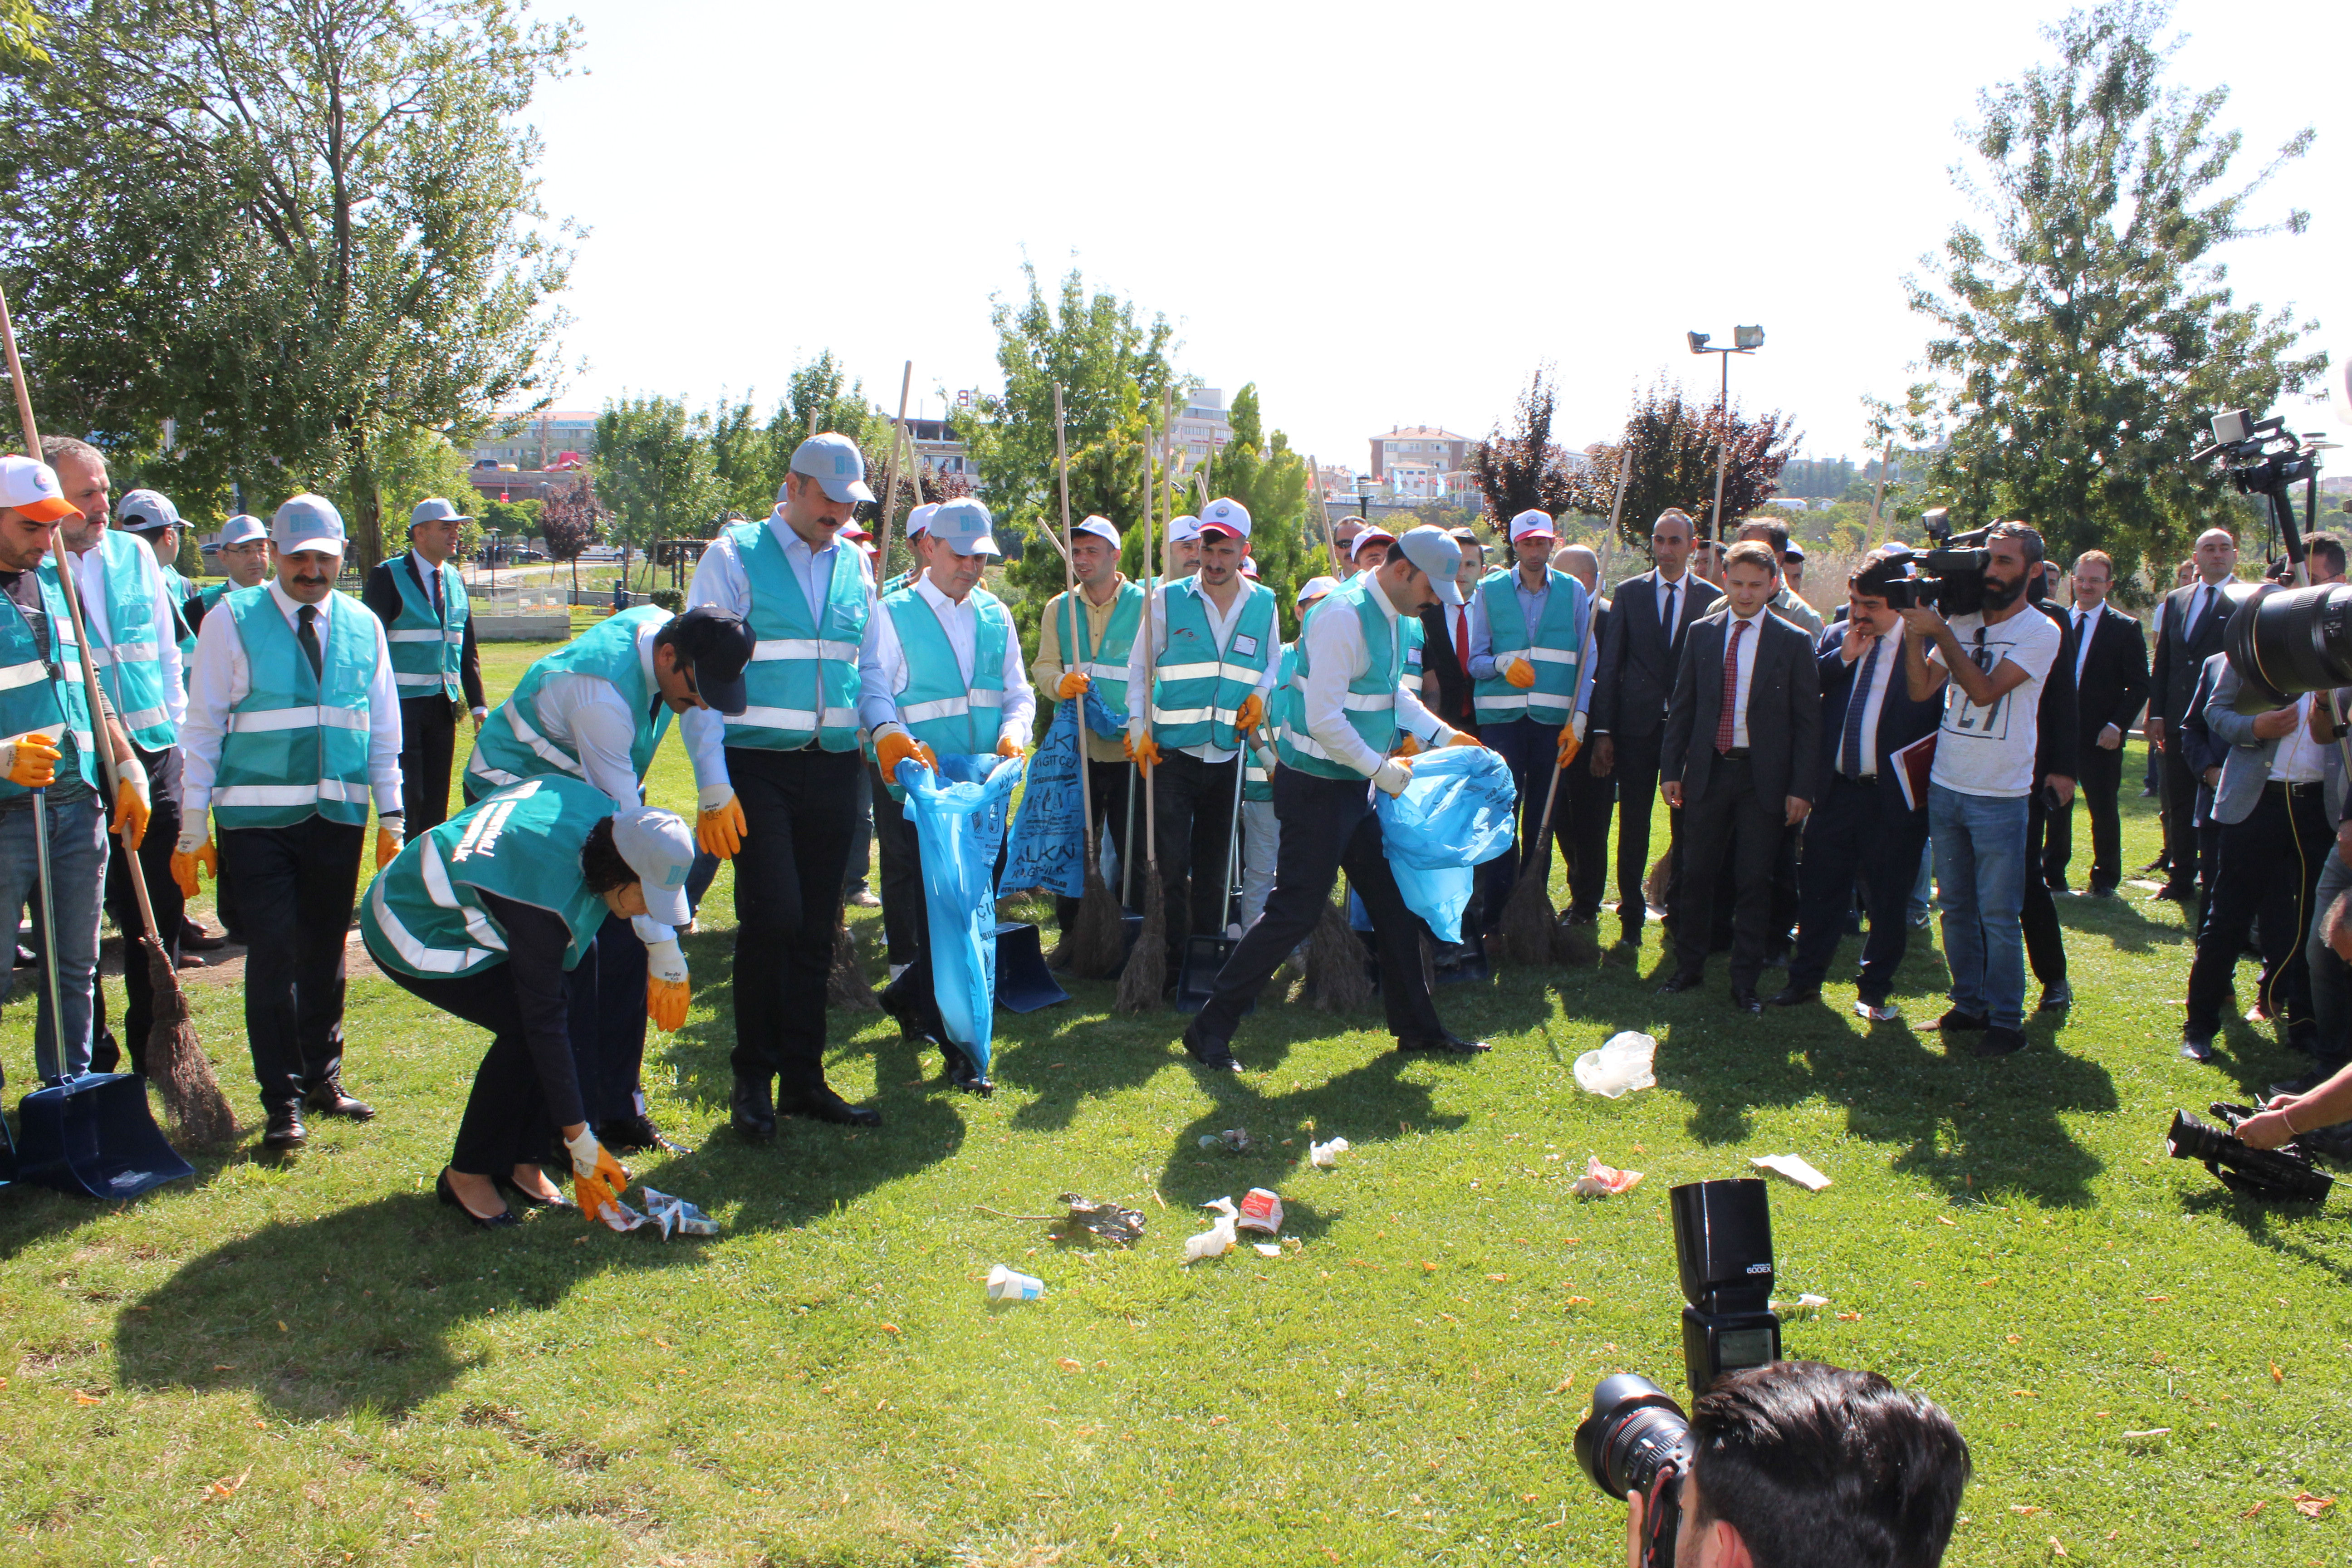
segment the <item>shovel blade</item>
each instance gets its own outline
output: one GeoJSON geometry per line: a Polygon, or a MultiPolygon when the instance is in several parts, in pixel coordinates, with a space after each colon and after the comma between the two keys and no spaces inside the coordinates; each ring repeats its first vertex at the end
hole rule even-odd
{"type": "Polygon", "coordinates": [[[1234,939],[1199,935],[1187,937],[1173,1005],[1180,1014],[1197,1014],[1213,993],[1217,977],[1237,943],[1234,939]]]}
{"type": "Polygon", "coordinates": [[[107,1200],[127,1200],[170,1181],[194,1176],[194,1167],[171,1146],[153,1120],[142,1078],[127,1074],[86,1074],[68,1083],[41,1089],[19,1101],[20,1131],[16,1178],[68,1194],[107,1200]]]}
{"type": "Polygon", "coordinates": [[[1068,993],[1054,979],[1043,957],[1039,930],[1034,924],[1003,922],[996,926],[996,1004],[1017,1013],[1025,1014],[1068,1000],[1068,993]]]}

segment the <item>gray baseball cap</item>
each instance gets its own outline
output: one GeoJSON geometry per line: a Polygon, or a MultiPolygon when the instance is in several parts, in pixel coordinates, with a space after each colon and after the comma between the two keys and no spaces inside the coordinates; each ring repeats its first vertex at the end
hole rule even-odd
{"type": "MultiPolygon", "coordinates": [[[[805,438],[795,449],[790,464],[791,472],[816,479],[826,495],[835,501],[872,502],[876,496],[864,482],[864,458],[856,444],[845,436],[826,431],[805,438]]],[[[780,504],[786,499],[780,489],[777,500],[780,504]]]]}
{"type": "Polygon", "coordinates": [[[157,490],[140,489],[126,493],[116,505],[116,522],[126,531],[136,533],[153,532],[182,526],[183,521],[172,501],[157,490]]]}
{"type": "Polygon", "coordinates": [[[279,552],[318,551],[340,556],[344,553],[347,537],[343,521],[332,502],[321,496],[305,491],[289,498],[274,513],[270,540],[279,552]]]}
{"type": "Polygon", "coordinates": [[[1426,524],[1408,530],[1397,543],[1408,561],[1430,577],[1432,586],[1443,605],[1458,605],[1464,602],[1454,579],[1461,563],[1461,545],[1444,530],[1426,524]]]}
{"type": "Polygon", "coordinates": [[[407,526],[411,530],[428,522],[447,521],[475,521],[471,515],[459,512],[451,501],[442,498],[436,497],[423,500],[413,510],[407,526]]]}
{"type": "Polygon", "coordinates": [[[615,849],[639,878],[649,917],[673,928],[687,925],[692,917],[685,885],[697,853],[696,838],[683,819],[674,813],[646,805],[618,810],[614,816],[614,841],[615,849]]]}
{"type": "Polygon", "coordinates": [[[240,513],[229,517],[222,527],[216,543],[223,549],[268,538],[268,528],[260,519],[250,514],[240,513]]]}

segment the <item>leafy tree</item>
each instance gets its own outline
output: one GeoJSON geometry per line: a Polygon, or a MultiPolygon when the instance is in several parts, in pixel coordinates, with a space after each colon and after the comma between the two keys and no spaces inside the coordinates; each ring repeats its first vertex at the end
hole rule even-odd
{"type": "Polygon", "coordinates": [[[1539,366],[1517,397],[1510,432],[1498,422],[1486,439],[1469,449],[1469,467],[1486,505],[1486,514],[1498,529],[1507,529],[1510,518],[1533,508],[1556,518],[1574,508],[1589,489],[1579,486],[1571,458],[1553,441],[1551,428],[1557,402],[1549,365],[1539,366]]]}
{"type": "Polygon", "coordinates": [[[1944,498],[1974,521],[2021,516],[2042,529],[2054,556],[2096,546],[2167,571],[2194,533],[2227,510],[2215,472],[2186,463],[2214,409],[2263,408],[2325,373],[2324,353],[2297,354],[2300,337],[2317,324],[2235,303],[2215,250],[2226,241],[2307,225],[2300,211],[2268,227],[2248,226],[2252,196],[2284,164],[2309,148],[2313,132],[2300,131],[2248,183],[2232,186],[2230,170],[2242,138],[2218,126],[2227,89],[2191,92],[2162,79],[2176,43],[2159,40],[2170,8],[2159,0],[2113,0],[2044,30],[2059,58],[1979,95],[1980,121],[1964,133],[1984,178],[1990,232],[1956,225],[1925,280],[1908,279],[1912,307],[1935,323],[1927,363],[1946,376],[1938,402],[1954,428],[1934,475],[1944,498]]]}
{"type": "Polygon", "coordinates": [[[43,58],[0,59],[0,226],[46,426],[101,433],[117,450],[153,449],[167,419],[177,434],[152,476],[194,494],[239,481],[248,496],[307,487],[348,498],[355,565],[381,557],[385,487],[412,429],[465,433],[499,406],[546,395],[547,357],[564,319],[545,303],[563,285],[570,253],[543,237],[532,171],[540,146],[522,121],[538,79],[561,73],[575,41],[572,26],[527,23],[510,0],[215,0],[197,6],[131,0],[64,0],[48,10],[43,58]]]}
{"type": "MultiPolygon", "coordinates": [[[[385,521],[383,532],[396,549],[404,548],[407,516],[415,504],[431,496],[451,500],[461,510],[481,510],[469,505],[475,499],[467,459],[439,432],[413,428],[390,433],[378,443],[375,473],[377,491],[385,521]]],[[[348,486],[333,495],[355,537],[359,531],[352,521],[361,502],[348,486]]]]}
{"type": "Polygon", "coordinates": [[[660,537],[709,537],[723,509],[724,496],[712,465],[709,414],[689,414],[682,401],[654,395],[609,401],[598,416],[593,472],[596,494],[611,513],[611,536],[627,551],[644,551],[660,537]]]}
{"type": "Polygon", "coordinates": [[[1669,507],[1680,507],[1698,523],[1701,532],[1720,538],[1724,531],[1711,527],[1718,454],[1727,436],[1729,449],[1723,492],[1725,517],[1736,520],[1766,501],[1776,490],[1780,471],[1793,450],[1796,434],[1785,415],[1775,412],[1749,421],[1738,409],[1687,403],[1679,386],[1661,380],[1635,395],[1620,444],[1593,448],[1591,468],[1575,475],[1577,510],[1604,516],[1612,506],[1622,452],[1630,446],[1633,458],[1619,522],[1621,536],[1646,551],[1654,519],[1669,507]]]}
{"type": "Polygon", "coordinates": [[[581,475],[541,503],[539,517],[541,535],[551,562],[571,563],[573,591],[579,590],[577,560],[585,548],[597,540],[599,532],[599,512],[588,478],[581,475]]]}
{"type": "Polygon", "coordinates": [[[1213,497],[1228,497],[1244,504],[1252,517],[1251,555],[1257,564],[1261,582],[1276,594],[1279,622],[1287,637],[1296,633],[1294,602],[1298,585],[1323,567],[1328,556],[1321,545],[1319,514],[1316,514],[1310,538],[1307,464],[1281,430],[1264,435],[1258,392],[1254,384],[1244,384],[1234,398],[1227,417],[1234,434],[1219,454],[1209,483],[1213,497]]]}

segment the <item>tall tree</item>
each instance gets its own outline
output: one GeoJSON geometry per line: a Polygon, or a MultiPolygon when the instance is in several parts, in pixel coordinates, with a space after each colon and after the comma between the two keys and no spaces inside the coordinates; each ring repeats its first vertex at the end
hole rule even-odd
{"type": "Polygon", "coordinates": [[[379,558],[386,444],[419,428],[462,437],[499,407],[545,399],[569,251],[545,237],[533,171],[540,143],[521,121],[538,79],[561,73],[575,41],[572,25],[530,24],[510,0],[65,0],[48,9],[41,58],[0,56],[0,230],[47,424],[96,433],[116,448],[159,450],[166,419],[177,437],[156,473],[194,492],[238,479],[250,503],[300,486],[349,496],[355,563],[379,558]]]}
{"type": "Polygon", "coordinates": [[[689,412],[682,401],[656,395],[609,401],[597,418],[593,471],[596,494],[611,515],[611,536],[626,550],[644,551],[660,538],[709,536],[724,506],[724,494],[712,466],[709,414],[689,412]]]}
{"type": "Polygon", "coordinates": [[[1469,468],[1485,503],[1486,516],[1498,530],[1507,530],[1510,518],[1533,508],[1556,518],[1574,507],[1580,493],[1574,460],[1552,440],[1552,426],[1557,400],[1549,364],[1538,366],[1517,398],[1509,431],[1498,421],[1486,438],[1470,448],[1469,468]]]}
{"type": "Polygon", "coordinates": [[[2042,530],[2054,555],[2100,546],[2126,560],[2168,562],[2200,528],[2228,510],[2213,471],[2187,464],[2211,412],[2241,406],[2261,409],[2325,374],[2326,355],[2297,353],[2301,336],[2317,324],[2235,303],[2215,250],[2232,238],[2305,227],[2307,214],[2289,211],[2278,225],[2251,226],[2251,197],[2313,140],[2305,128],[2242,185],[2229,173],[2242,139],[2217,123],[2228,89],[2192,91],[2163,81],[2176,43],[2160,39],[2170,8],[2160,0],[2115,0],[2044,29],[2059,58],[1979,95],[1980,121],[1964,132],[1983,182],[1990,232],[1959,224],[1909,286],[1912,307],[1935,323],[1927,361],[1944,376],[1941,403],[1954,427],[1936,475],[1945,497],[1975,521],[2021,516],[2042,530]]]}
{"type": "Polygon", "coordinates": [[[1252,518],[1251,556],[1257,564],[1261,582],[1276,593],[1279,620],[1287,636],[1295,631],[1294,602],[1297,586],[1323,566],[1328,555],[1320,546],[1318,513],[1316,539],[1310,543],[1306,533],[1309,510],[1307,462],[1279,429],[1267,437],[1264,431],[1258,394],[1254,383],[1243,385],[1227,411],[1234,436],[1217,455],[1210,478],[1212,496],[1234,499],[1246,508],[1252,518]]]}
{"type": "Polygon", "coordinates": [[[1735,405],[1726,411],[1711,399],[1700,405],[1686,401],[1680,387],[1662,380],[1636,394],[1620,442],[1594,448],[1591,468],[1575,475],[1575,510],[1605,516],[1612,506],[1622,452],[1631,446],[1633,462],[1620,520],[1621,536],[1645,550],[1654,518],[1669,507],[1680,507],[1698,523],[1702,532],[1721,537],[1712,517],[1718,454],[1727,440],[1729,448],[1723,491],[1725,518],[1735,521],[1775,493],[1780,473],[1793,452],[1797,435],[1789,418],[1779,411],[1748,420],[1735,405]]]}

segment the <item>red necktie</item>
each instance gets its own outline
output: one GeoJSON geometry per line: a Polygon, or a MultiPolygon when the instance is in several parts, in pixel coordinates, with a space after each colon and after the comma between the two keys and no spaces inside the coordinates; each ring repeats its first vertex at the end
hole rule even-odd
{"type": "Polygon", "coordinates": [[[1458,665],[1466,671],[1468,660],[1468,641],[1466,621],[1466,606],[1457,609],[1454,642],[1458,665]]]}
{"type": "Polygon", "coordinates": [[[1727,644],[1724,662],[1724,673],[1716,743],[1717,753],[1728,753],[1734,745],[1734,717],[1737,696],[1738,651],[1741,637],[1748,628],[1748,621],[1734,619],[1731,640],[1727,644]]]}

